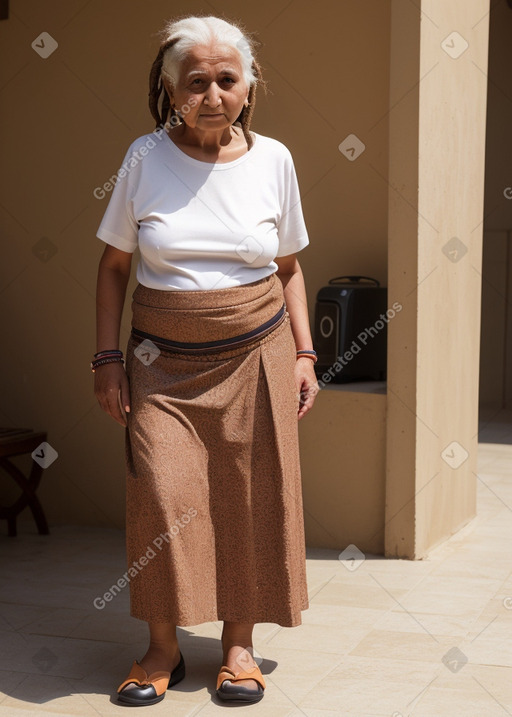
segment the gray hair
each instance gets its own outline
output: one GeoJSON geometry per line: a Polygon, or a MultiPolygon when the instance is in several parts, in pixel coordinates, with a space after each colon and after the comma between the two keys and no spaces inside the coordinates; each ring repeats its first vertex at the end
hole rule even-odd
{"type": "Polygon", "coordinates": [[[251,42],[237,26],[217,17],[211,16],[204,17],[187,17],[183,19],[169,22],[165,27],[162,33],[162,39],[165,44],[172,42],[172,45],[164,51],[161,74],[174,88],[178,80],[181,64],[190,50],[197,45],[208,45],[213,41],[234,49],[239,55],[243,71],[243,76],[248,88],[255,84],[258,79],[253,70],[254,57],[251,42]]]}
{"type": "Polygon", "coordinates": [[[164,80],[168,80],[174,89],[179,78],[181,63],[188,52],[197,45],[211,44],[212,40],[236,49],[240,57],[243,73],[248,89],[248,104],[243,106],[239,116],[234,122],[241,127],[249,149],[253,146],[253,139],[250,128],[255,106],[256,90],[261,85],[266,92],[266,86],[259,63],[255,58],[254,43],[238,26],[216,17],[198,17],[192,16],[169,22],[160,33],[161,40],[158,54],[152,65],[149,78],[148,105],[156,124],[156,128],[182,121],[177,109],[171,105],[169,95],[164,86],[164,80]]]}

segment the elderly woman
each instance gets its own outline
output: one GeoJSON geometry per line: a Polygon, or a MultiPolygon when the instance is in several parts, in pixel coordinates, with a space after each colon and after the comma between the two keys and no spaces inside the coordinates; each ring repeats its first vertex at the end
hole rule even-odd
{"type": "Polygon", "coordinates": [[[92,362],[96,395],[102,408],[126,429],[126,538],[131,616],[148,622],[150,646],[118,688],[118,701],[132,705],[155,704],[186,675],[175,627],[222,620],[223,663],[217,676],[217,694],[221,699],[254,702],[262,698],[266,683],[253,657],[252,634],[255,622],[273,622],[288,628],[301,624],[301,611],[308,608],[297,422],[311,409],[317,386],[304,280],[295,254],[308,244],[293,161],[288,149],[279,141],[250,131],[257,82],[262,80],[251,42],[238,27],[215,17],[190,17],[166,24],[150,77],[150,107],[158,128],[130,144],[97,235],[107,244],[99,265],[97,291],[97,352],[92,362]],[[134,250],[141,250],[132,308],[132,330],[126,350],[126,368],[119,346],[120,323],[134,250]]]}

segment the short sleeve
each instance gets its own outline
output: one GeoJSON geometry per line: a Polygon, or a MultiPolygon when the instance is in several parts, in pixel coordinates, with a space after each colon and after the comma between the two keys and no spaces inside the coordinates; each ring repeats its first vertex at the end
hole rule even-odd
{"type": "Polygon", "coordinates": [[[125,252],[133,253],[138,245],[138,230],[139,226],[134,216],[133,203],[133,194],[134,178],[130,169],[129,161],[132,153],[132,144],[123,160],[122,164],[117,173],[111,196],[96,235],[101,240],[125,252]]]}
{"type": "Polygon", "coordinates": [[[303,215],[298,182],[292,156],[287,149],[286,154],[285,169],[283,177],[284,185],[282,189],[283,200],[281,217],[277,227],[279,242],[279,249],[276,255],[278,257],[286,256],[300,251],[310,243],[303,215]]]}

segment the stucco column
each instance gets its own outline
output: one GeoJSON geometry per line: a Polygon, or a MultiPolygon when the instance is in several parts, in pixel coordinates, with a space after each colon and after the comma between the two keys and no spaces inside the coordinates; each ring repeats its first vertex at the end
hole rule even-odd
{"type": "Polygon", "coordinates": [[[398,302],[402,308],[388,325],[388,362],[385,555],[418,559],[473,518],[476,511],[480,316],[489,0],[421,0],[416,3],[392,0],[391,37],[389,178],[389,252],[388,305],[398,302]]]}

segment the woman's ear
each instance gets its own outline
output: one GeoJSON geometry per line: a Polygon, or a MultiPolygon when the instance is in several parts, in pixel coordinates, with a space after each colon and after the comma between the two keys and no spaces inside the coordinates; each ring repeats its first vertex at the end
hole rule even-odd
{"type": "Polygon", "coordinates": [[[174,99],[173,94],[172,87],[170,83],[167,79],[163,78],[163,83],[169,99],[171,107],[175,106],[174,105],[174,99]]]}

